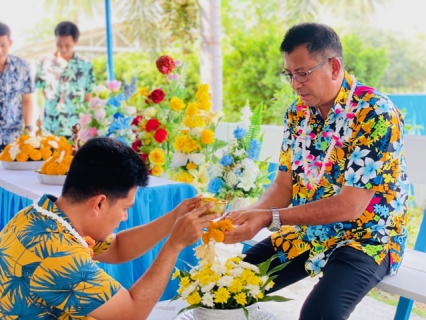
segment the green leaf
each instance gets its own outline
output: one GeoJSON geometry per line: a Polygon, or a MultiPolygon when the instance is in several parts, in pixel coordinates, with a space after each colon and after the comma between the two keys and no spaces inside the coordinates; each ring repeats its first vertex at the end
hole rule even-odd
{"type": "Polygon", "coordinates": [[[267,295],[260,301],[263,302],[267,302],[271,301],[278,302],[284,302],[294,300],[292,299],[287,298],[280,296],[275,295],[273,296],[267,295]]]}
{"type": "Polygon", "coordinates": [[[281,264],[277,266],[268,272],[267,275],[270,275],[280,271],[285,267],[287,266],[290,261],[288,261],[286,262],[281,264]]]}
{"type": "MultiPolygon", "coordinates": [[[[244,138],[245,148],[247,151],[250,141],[253,139],[258,139],[259,141],[262,122],[262,114],[264,106],[262,102],[258,104],[258,105],[253,112],[253,113],[250,120],[251,120],[251,124],[248,130],[246,137],[244,138]]],[[[249,105],[248,100],[246,105],[249,105]]]]}

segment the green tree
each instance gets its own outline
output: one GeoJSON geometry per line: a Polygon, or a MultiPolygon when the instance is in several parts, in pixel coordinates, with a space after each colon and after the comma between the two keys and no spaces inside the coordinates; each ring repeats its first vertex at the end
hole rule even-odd
{"type": "Polygon", "coordinates": [[[348,34],[342,38],[342,42],[344,57],[344,67],[349,73],[355,75],[358,81],[360,81],[372,87],[378,87],[380,81],[387,67],[389,62],[386,51],[383,47],[379,48],[374,47],[370,44],[366,44],[365,39],[361,39],[358,35],[352,34],[348,34]]]}

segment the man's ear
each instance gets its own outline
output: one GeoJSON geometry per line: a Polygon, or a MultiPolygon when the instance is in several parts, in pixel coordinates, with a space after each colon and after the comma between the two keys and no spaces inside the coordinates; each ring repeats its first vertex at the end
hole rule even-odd
{"type": "Polygon", "coordinates": [[[93,211],[93,212],[98,213],[107,208],[108,202],[107,198],[105,195],[101,194],[96,196],[95,195],[92,199],[92,203],[91,204],[93,211]]]}
{"type": "Polygon", "coordinates": [[[332,79],[334,80],[338,79],[341,71],[343,67],[341,60],[338,58],[336,57],[331,60],[332,75],[332,79]]]}

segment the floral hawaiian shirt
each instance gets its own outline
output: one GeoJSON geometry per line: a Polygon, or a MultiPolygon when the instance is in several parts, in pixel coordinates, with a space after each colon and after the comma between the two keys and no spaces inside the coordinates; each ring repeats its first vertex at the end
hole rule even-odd
{"type": "Polygon", "coordinates": [[[34,86],[31,80],[30,69],[27,63],[22,59],[15,56],[9,55],[6,62],[6,66],[4,71],[0,73],[0,145],[5,145],[10,143],[18,137],[22,131],[22,111],[21,94],[28,94],[34,91],[34,86]]]}
{"type": "MultiPolygon", "coordinates": [[[[19,212],[5,227],[0,233],[0,319],[18,319],[22,320],[45,319],[88,319],[87,315],[107,301],[120,289],[120,284],[98,267],[91,255],[91,250],[81,245],[61,224],[50,218],[42,215],[31,206],[19,212]]],[[[44,195],[38,202],[39,206],[56,214],[70,223],[66,215],[54,204],[55,197],[44,195]]],[[[97,242],[93,248],[95,256],[107,249],[112,241],[112,236],[105,242],[97,242]]]]}
{"type": "Polygon", "coordinates": [[[280,157],[279,170],[292,173],[293,179],[292,205],[296,206],[338,194],[342,186],[349,186],[373,190],[375,193],[369,205],[358,219],[313,226],[283,226],[281,231],[272,235],[273,247],[284,254],[282,260],[290,260],[304,252],[309,251],[309,257],[304,266],[312,277],[321,272],[334,250],[342,246],[349,246],[362,251],[373,258],[379,264],[390,251],[391,274],[395,273],[400,265],[407,237],[406,222],[407,200],[409,192],[409,184],[406,173],[406,165],[403,152],[404,134],[403,119],[399,111],[388,98],[376,90],[357,82],[345,72],[345,77],[339,94],[325,121],[316,108],[310,108],[304,105],[302,99],[296,100],[287,111],[284,120],[284,137],[280,157]],[[343,112],[354,80],[356,84],[351,104],[353,107],[352,112],[343,112]],[[306,176],[318,175],[322,171],[324,176],[314,185],[306,176]],[[328,152],[328,147],[333,138],[338,142],[330,152],[328,161],[324,161],[328,152]],[[337,121],[345,120],[340,132],[334,133],[337,121]],[[305,127],[306,113],[310,113],[309,122],[305,127]]]}
{"type": "Polygon", "coordinates": [[[72,136],[72,126],[78,122],[79,118],[78,114],[76,113],[77,105],[84,102],[85,95],[90,93],[94,84],[93,69],[91,62],[76,54],[68,61],[60,57],[56,57],[53,53],[42,58],[37,66],[36,87],[42,90],[45,96],[44,117],[43,124],[45,130],[55,135],[59,135],[72,136]]]}

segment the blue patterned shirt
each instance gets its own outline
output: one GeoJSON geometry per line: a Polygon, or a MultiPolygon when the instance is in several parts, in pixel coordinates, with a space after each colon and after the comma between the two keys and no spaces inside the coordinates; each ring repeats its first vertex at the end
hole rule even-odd
{"type": "Polygon", "coordinates": [[[34,91],[34,85],[31,80],[30,69],[27,63],[22,59],[15,56],[9,55],[7,59],[5,68],[3,72],[0,72],[0,145],[4,145],[10,143],[19,136],[22,130],[22,105],[21,94],[28,94],[34,91]]]}
{"type": "Polygon", "coordinates": [[[37,68],[36,87],[42,90],[45,96],[44,117],[43,124],[45,130],[55,135],[72,136],[72,126],[78,123],[79,117],[77,113],[77,104],[84,102],[85,95],[91,93],[94,84],[93,69],[91,62],[76,54],[67,62],[66,60],[53,54],[49,54],[41,59],[37,68]]]}

